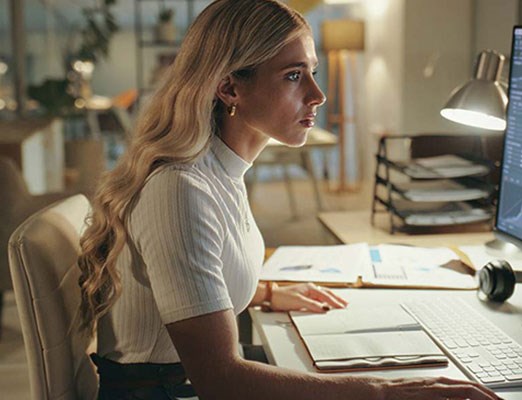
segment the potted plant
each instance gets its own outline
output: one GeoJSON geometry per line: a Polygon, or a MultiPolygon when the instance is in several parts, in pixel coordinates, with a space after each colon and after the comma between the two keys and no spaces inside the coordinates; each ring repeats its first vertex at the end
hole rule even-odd
{"type": "Polygon", "coordinates": [[[156,40],[165,42],[166,41],[174,41],[176,37],[176,29],[174,23],[175,9],[166,7],[165,1],[160,2],[160,9],[158,14],[158,18],[156,28],[156,40]]]}

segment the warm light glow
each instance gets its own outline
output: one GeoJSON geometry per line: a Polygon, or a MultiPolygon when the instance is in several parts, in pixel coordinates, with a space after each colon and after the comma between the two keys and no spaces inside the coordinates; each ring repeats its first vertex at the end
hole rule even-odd
{"type": "Polygon", "coordinates": [[[86,61],[78,60],[73,63],[73,69],[77,72],[85,79],[89,79],[92,75],[94,68],[94,63],[91,61],[86,61]]]}
{"type": "Polygon", "coordinates": [[[6,62],[0,61],[0,75],[4,75],[8,70],[8,66],[6,62]]]}
{"type": "Polygon", "coordinates": [[[489,115],[479,112],[460,109],[452,109],[446,108],[441,110],[440,114],[445,118],[458,123],[470,126],[497,131],[503,131],[506,127],[506,121],[500,118],[489,115]]]}
{"type": "Polygon", "coordinates": [[[335,20],[324,20],[321,26],[322,30],[322,49],[325,51],[336,50],[345,50],[360,51],[364,50],[364,40],[365,36],[364,27],[364,22],[359,20],[347,19],[339,19],[335,20]]]}
{"type": "Polygon", "coordinates": [[[79,109],[83,109],[86,105],[86,104],[85,100],[81,99],[76,99],[74,102],[75,107],[79,109]]]}
{"type": "Polygon", "coordinates": [[[391,0],[365,0],[364,4],[368,18],[373,19],[379,19],[383,17],[386,13],[387,9],[389,8],[389,4],[391,0]]]}

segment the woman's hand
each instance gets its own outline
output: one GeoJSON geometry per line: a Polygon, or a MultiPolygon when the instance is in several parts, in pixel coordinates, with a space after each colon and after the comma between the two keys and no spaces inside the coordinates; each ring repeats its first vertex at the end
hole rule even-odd
{"type": "Polygon", "coordinates": [[[327,288],[320,287],[312,283],[303,283],[286,286],[277,286],[273,288],[271,304],[271,310],[278,311],[303,310],[312,312],[323,313],[333,308],[344,308],[349,303],[337,295],[327,288]]]}
{"type": "Polygon", "coordinates": [[[381,382],[382,394],[382,398],[388,400],[448,400],[459,399],[482,400],[496,400],[501,399],[493,391],[477,383],[452,379],[443,377],[437,378],[392,379],[381,382]]]}

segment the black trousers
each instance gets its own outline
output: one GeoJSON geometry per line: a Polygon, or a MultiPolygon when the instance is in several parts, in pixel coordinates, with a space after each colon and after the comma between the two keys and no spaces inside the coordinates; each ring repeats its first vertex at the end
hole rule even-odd
{"type": "MultiPolygon", "coordinates": [[[[123,364],[99,356],[94,352],[91,357],[97,368],[100,380],[98,400],[179,400],[197,396],[187,379],[182,363],[165,364],[145,363],[133,363],[123,364]]],[[[242,344],[244,358],[249,360],[268,363],[266,356],[261,346],[242,344]]]]}
{"type": "Polygon", "coordinates": [[[142,363],[135,363],[123,364],[110,360],[101,357],[96,354],[92,354],[91,358],[97,367],[97,371],[99,375],[100,381],[98,400],[174,400],[195,397],[196,395],[191,385],[187,382],[185,372],[180,363],[166,364],[142,363]]]}

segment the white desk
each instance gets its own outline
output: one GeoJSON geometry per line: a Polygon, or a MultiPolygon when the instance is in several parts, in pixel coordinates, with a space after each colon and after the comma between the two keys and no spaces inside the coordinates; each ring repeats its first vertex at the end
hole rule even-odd
{"type": "Polygon", "coordinates": [[[363,241],[373,244],[387,243],[404,244],[429,247],[442,246],[481,245],[494,238],[491,231],[479,232],[467,232],[457,233],[411,235],[400,233],[390,234],[388,228],[388,218],[383,215],[377,217],[375,226],[371,226],[371,214],[370,210],[358,210],[356,211],[347,211],[327,212],[319,213],[318,217],[321,223],[342,243],[354,243],[363,241]]]}
{"type": "MultiPolygon", "coordinates": [[[[475,291],[410,290],[370,289],[336,289],[352,304],[374,304],[394,304],[413,299],[434,299],[444,296],[453,296],[462,298],[518,342],[522,344],[522,284],[510,300],[502,305],[480,301],[475,291]]],[[[370,223],[370,211],[365,211],[320,213],[319,219],[342,243],[352,243],[365,241],[371,244],[384,243],[399,243],[423,246],[447,246],[480,245],[493,238],[492,232],[439,234],[421,235],[389,234],[385,226],[374,227],[370,223]]],[[[256,309],[251,309],[250,313],[255,327],[271,364],[292,369],[311,372],[315,371],[311,360],[291,323],[286,313],[264,313],[256,309]]],[[[444,376],[461,379],[466,379],[465,375],[451,362],[447,367],[433,368],[416,368],[366,372],[374,375],[393,378],[401,377],[444,376]]],[[[504,389],[497,391],[507,400],[522,400],[522,387],[518,390],[504,389]]],[[[364,373],[358,372],[351,375],[364,373]]]]}
{"type": "MultiPolygon", "coordinates": [[[[476,292],[464,291],[430,291],[408,290],[368,289],[336,289],[352,304],[378,305],[383,304],[397,304],[403,301],[413,299],[435,299],[442,296],[453,296],[462,298],[518,342],[522,344],[522,288],[518,288],[512,298],[507,302],[501,305],[487,302],[481,302],[477,297],[476,292]]],[[[252,319],[271,364],[300,371],[315,372],[312,362],[290,321],[287,313],[264,313],[257,309],[249,309],[252,319]]],[[[391,378],[406,377],[443,376],[460,379],[467,379],[463,373],[451,362],[447,367],[431,368],[395,369],[393,370],[349,373],[351,375],[372,374],[371,375],[391,378]]],[[[522,388],[517,390],[511,389],[500,389],[496,391],[506,400],[522,400],[522,388]]]]}

